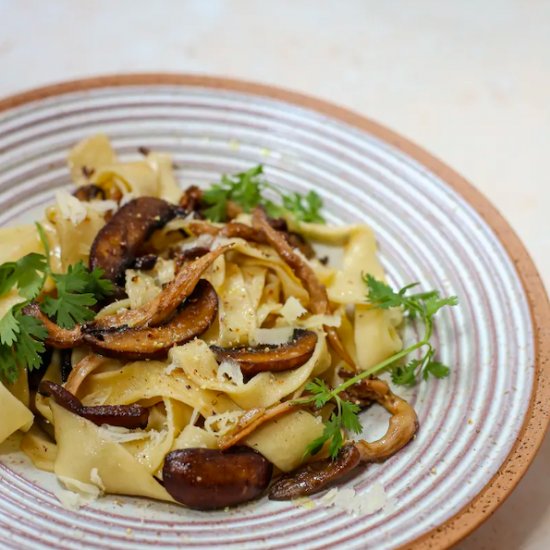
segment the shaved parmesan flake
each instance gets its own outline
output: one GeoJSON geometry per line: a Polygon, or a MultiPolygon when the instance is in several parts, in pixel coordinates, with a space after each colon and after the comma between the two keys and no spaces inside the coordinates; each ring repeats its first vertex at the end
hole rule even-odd
{"type": "Polygon", "coordinates": [[[62,482],[66,489],[60,489],[55,490],[55,495],[64,507],[71,510],[75,510],[90,503],[95,500],[101,495],[102,491],[99,487],[93,484],[84,483],[78,480],[58,475],[58,479],[62,482]]]}
{"type": "Polygon", "coordinates": [[[308,312],[294,296],[290,296],[287,300],[283,307],[281,308],[280,313],[286,321],[290,324],[294,323],[298,318],[308,312]]]}
{"type": "Polygon", "coordinates": [[[290,342],[294,332],[294,327],[279,327],[277,328],[266,329],[258,328],[256,329],[251,336],[250,340],[252,345],[280,345],[290,342]]]}
{"type": "Polygon", "coordinates": [[[118,208],[118,204],[113,200],[100,200],[96,201],[92,201],[88,203],[88,207],[93,210],[100,214],[104,214],[110,211],[116,211],[118,208]]]}
{"type": "Polygon", "coordinates": [[[204,425],[204,429],[208,432],[218,436],[225,435],[235,426],[242,415],[242,411],[230,411],[220,414],[212,415],[205,420],[204,425]]]}
{"type": "Polygon", "coordinates": [[[61,216],[65,219],[70,221],[75,226],[79,225],[87,217],[87,210],[85,205],[75,197],[65,191],[61,190],[56,192],[56,200],[61,216]]]}
{"type": "Polygon", "coordinates": [[[383,487],[380,483],[374,483],[368,492],[363,495],[356,494],[355,490],[350,488],[337,489],[337,488],[332,489],[318,501],[326,507],[334,507],[342,511],[355,515],[368,515],[376,512],[384,508],[388,505],[391,507],[395,505],[389,500],[383,487]]]}
{"type": "Polygon", "coordinates": [[[90,473],[90,481],[95,485],[103,492],[107,489],[106,488],[100,476],[97,468],[92,468],[91,472],[90,473]]]}
{"type": "Polygon", "coordinates": [[[300,497],[292,500],[292,504],[296,507],[306,509],[306,510],[313,509],[316,507],[316,502],[310,498],[308,497],[300,497]]]}
{"type": "Polygon", "coordinates": [[[218,366],[217,377],[218,381],[222,382],[226,382],[226,377],[231,381],[237,386],[242,386],[244,383],[244,379],[239,365],[236,361],[225,360],[218,366]]]}

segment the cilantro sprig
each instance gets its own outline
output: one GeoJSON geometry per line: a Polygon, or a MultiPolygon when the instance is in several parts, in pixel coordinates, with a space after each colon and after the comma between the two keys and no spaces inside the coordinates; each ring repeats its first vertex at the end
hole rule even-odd
{"type": "Polygon", "coordinates": [[[30,253],[15,262],[6,262],[0,266],[0,297],[15,289],[25,300],[12,306],[0,320],[0,379],[12,383],[17,379],[21,368],[31,370],[39,368],[41,363],[41,355],[45,350],[46,329],[41,321],[23,313],[24,307],[39,296],[48,277],[51,276],[56,284],[56,296],[47,295],[40,305],[42,311],[62,327],[69,329],[94,317],[95,313],[90,307],[111,293],[114,289],[112,282],[103,278],[103,271],[97,268],[90,272],[81,261],[69,267],[66,274],[53,274],[49,260],[49,246],[41,224],[36,224],[38,233],[46,254],[30,253]]]}
{"type": "Polygon", "coordinates": [[[457,296],[441,297],[439,291],[433,291],[411,294],[410,289],[414,288],[418,283],[409,284],[396,292],[388,285],[368,274],[362,277],[368,289],[367,299],[372,306],[382,309],[400,307],[408,318],[420,320],[424,326],[424,335],[420,340],[372,367],[358,374],[332,389],[322,380],[317,378],[307,384],[305,389],[310,395],[297,400],[296,404],[312,404],[319,409],[331,402],[335,404],[335,408],[324,428],[323,434],[308,445],[306,452],[314,455],[329,441],[328,453],[334,459],[345,442],[342,433],[360,433],[362,429],[358,414],[360,409],[356,404],[343,400],[339,394],[362,380],[391,367],[392,381],[397,385],[414,386],[420,377],[427,381],[430,376],[440,379],[448,376],[450,369],[445,365],[434,359],[436,352],[430,341],[433,331],[433,318],[444,306],[456,306],[458,302],[457,296]],[[416,350],[423,350],[421,357],[413,359],[404,365],[399,365],[399,361],[416,350]]]}
{"type": "Polygon", "coordinates": [[[90,272],[84,265],[82,261],[70,266],[66,274],[52,274],[57,290],[57,297],[46,296],[41,306],[41,310],[63,328],[70,329],[76,325],[94,318],[95,313],[90,307],[95,305],[99,299],[107,297],[115,289],[112,282],[102,278],[103,270],[96,268],[90,272]]]}
{"type": "Polygon", "coordinates": [[[290,215],[299,221],[324,223],[324,219],[320,213],[323,203],[319,195],[313,190],[304,195],[296,192],[285,193],[271,184],[265,179],[262,165],[258,165],[248,170],[232,175],[223,175],[220,182],[214,184],[204,192],[201,201],[204,206],[202,213],[210,220],[216,222],[225,222],[227,218],[227,208],[230,201],[236,203],[247,213],[257,206],[262,205],[270,216],[275,217],[290,215]],[[265,191],[270,191],[279,197],[281,205],[263,196],[265,191]]]}

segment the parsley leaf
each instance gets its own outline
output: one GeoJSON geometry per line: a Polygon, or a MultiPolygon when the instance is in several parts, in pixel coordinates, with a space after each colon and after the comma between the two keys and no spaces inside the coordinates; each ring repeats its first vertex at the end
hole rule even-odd
{"type": "Polygon", "coordinates": [[[11,346],[17,339],[20,332],[20,327],[18,322],[14,316],[12,307],[4,316],[0,321],[0,343],[4,345],[11,346]]]}
{"type": "Polygon", "coordinates": [[[276,217],[291,215],[298,221],[324,223],[324,219],[320,213],[323,205],[322,199],[315,191],[311,190],[304,196],[296,192],[286,194],[268,182],[263,176],[263,165],[258,165],[246,171],[235,174],[231,176],[224,175],[218,183],[213,184],[203,194],[201,201],[203,206],[202,213],[210,220],[216,222],[224,222],[227,218],[227,206],[229,201],[236,203],[247,213],[260,204],[264,207],[269,216],[276,217]],[[270,191],[280,197],[282,204],[278,204],[264,196],[264,191],[270,191]]]}
{"type": "Polygon", "coordinates": [[[97,301],[92,294],[88,293],[84,294],[79,294],[67,292],[58,292],[58,298],[54,298],[50,296],[46,297],[44,301],[41,305],[41,310],[51,318],[54,318],[59,326],[66,329],[72,329],[77,324],[94,318],[95,312],[88,307],[95,305],[97,301]]]}
{"type": "Polygon", "coordinates": [[[10,383],[15,382],[18,377],[20,368],[26,368],[32,370],[40,367],[41,361],[40,354],[45,351],[45,346],[43,342],[47,335],[47,331],[40,321],[32,317],[27,316],[18,311],[14,313],[13,308],[2,320],[2,325],[5,318],[9,316],[17,327],[17,339],[10,344],[4,341],[5,335],[2,331],[2,342],[0,345],[0,378],[4,379],[10,383]]]}
{"type": "Polygon", "coordinates": [[[24,256],[16,262],[9,262],[5,263],[0,266],[0,296],[6,294],[16,285],[20,294],[27,299],[31,299],[37,296],[43,285],[44,277],[48,270],[48,264],[45,256],[37,253],[31,253],[24,256]]]}
{"type": "Polygon", "coordinates": [[[361,425],[358,415],[360,410],[358,405],[341,399],[339,394],[360,381],[380,371],[393,366],[391,373],[393,383],[408,386],[415,386],[420,375],[426,381],[430,376],[440,379],[449,375],[449,367],[434,359],[436,352],[430,342],[433,329],[433,317],[443,306],[456,306],[459,300],[454,296],[441,299],[439,291],[431,291],[413,294],[408,293],[417,283],[410,284],[396,292],[388,285],[370,275],[364,275],[364,281],[368,288],[368,300],[375,307],[383,309],[394,307],[401,307],[410,319],[418,318],[424,323],[425,331],[423,338],[419,341],[398,352],[369,369],[363,371],[332,389],[322,379],[315,379],[307,384],[305,388],[309,394],[295,401],[296,404],[314,404],[319,408],[332,401],[336,406],[324,428],[323,434],[308,445],[306,453],[318,453],[325,444],[330,441],[328,450],[331,457],[335,458],[344,442],[343,433],[361,433],[361,425]],[[414,358],[404,365],[396,364],[414,350],[426,350],[420,358],[414,358]]]}
{"type": "Polygon", "coordinates": [[[98,299],[106,297],[113,291],[114,287],[111,281],[102,278],[103,272],[100,268],[90,272],[81,261],[76,264],[69,266],[66,274],[52,274],[57,288],[57,297],[47,296],[41,305],[42,311],[57,322],[62,328],[71,329],[77,324],[93,319],[96,313],[89,307],[96,304],[98,299]]]}

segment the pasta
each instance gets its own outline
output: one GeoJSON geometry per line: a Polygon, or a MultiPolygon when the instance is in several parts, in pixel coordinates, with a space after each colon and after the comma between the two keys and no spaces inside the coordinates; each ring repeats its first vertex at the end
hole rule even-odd
{"type": "MultiPolygon", "coordinates": [[[[333,387],[355,373],[369,369],[403,349],[398,330],[403,317],[399,308],[379,309],[366,302],[365,272],[384,281],[373,232],[364,225],[333,227],[288,217],[276,231],[263,231],[262,210],[249,212],[224,198],[233,218],[224,222],[199,220],[200,212],[191,206],[200,192],[195,189],[182,196],[169,155],[151,152],[132,162],[119,161],[107,137],[99,134],[74,146],[67,161],[76,192],[59,191],[38,227],[0,228],[0,260],[14,263],[31,253],[46,254],[50,271],[45,272],[42,293],[29,298],[18,284],[0,296],[0,315],[31,315],[29,308],[17,309],[18,304],[34,302],[34,323],[45,323],[47,338],[36,336],[34,342],[44,342],[54,353],[41,353],[42,366],[28,373],[23,369],[14,383],[0,382],[0,443],[17,431],[25,432],[20,447],[38,468],[54,473],[67,490],[82,496],[86,502],[105,493],[139,496],[206,509],[239,503],[220,480],[204,487],[195,480],[188,501],[178,496],[187,485],[177,461],[202,459],[192,467],[205,468],[209,460],[219,461],[227,479],[240,475],[235,468],[256,468],[247,490],[250,499],[260,494],[274,476],[325,462],[339,436],[334,434],[312,453],[311,442],[324,436],[328,419],[340,409],[344,398],[312,404],[310,384],[316,379],[333,387]],[[310,241],[339,251],[341,263],[327,265],[312,255],[310,241]],[[130,251],[100,257],[100,239],[112,239],[117,227],[121,238],[108,246],[130,251]],[[222,246],[223,250],[199,271],[197,259],[222,246]],[[124,220],[129,203],[142,205],[137,218],[124,220]],[[314,289],[322,289],[328,305],[320,307],[314,289]],[[101,279],[101,272],[86,270],[86,265],[101,267],[111,280],[101,279]],[[300,269],[284,256],[289,246],[300,269]],[[189,269],[189,279],[177,282],[182,269],[189,269]],[[77,283],[75,274],[84,273],[87,283],[77,283]],[[63,291],[72,304],[59,303],[63,291]]],[[[349,395],[364,408],[374,401],[384,404],[392,394],[384,382],[365,378],[349,395]]],[[[417,422],[411,407],[407,422],[417,422]]]]}

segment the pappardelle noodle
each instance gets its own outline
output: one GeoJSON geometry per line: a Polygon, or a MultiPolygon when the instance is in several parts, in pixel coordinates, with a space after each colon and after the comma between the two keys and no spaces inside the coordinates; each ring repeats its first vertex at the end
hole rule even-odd
{"type": "Polygon", "coordinates": [[[387,459],[409,443],[418,429],[417,413],[378,374],[388,371],[395,385],[414,385],[417,381],[448,376],[449,368],[438,361],[431,341],[434,315],[443,307],[457,305],[456,297],[442,298],[437,291],[418,291],[413,284],[395,291],[386,283],[372,230],[364,225],[331,226],[324,223],[321,199],[317,193],[287,193],[268,182],[261,165],[222,179],[208,188],[179,188],[170,155],[141,149],[132,162],[119,160],[106,136],[96,135],[77,144],[69,153],[68,163],[74,188],[60,191],[37,223],[0,230],[0,443],[17,431],[22,432],[21,447],[36,467],[55,474],[64,488],[86,502],[104,493],[141,496],[205,510],[237,505],[267,493],[270,499],[287,500],[319,492],[362,466],[387,459]],[[391,415],[387,432],[378,441],[365,441],[360,435],[371,405],[382,405],[391,415]],[[410,320],[424,328],[423,337],[404,348],[399,327],[410,320]]]}

